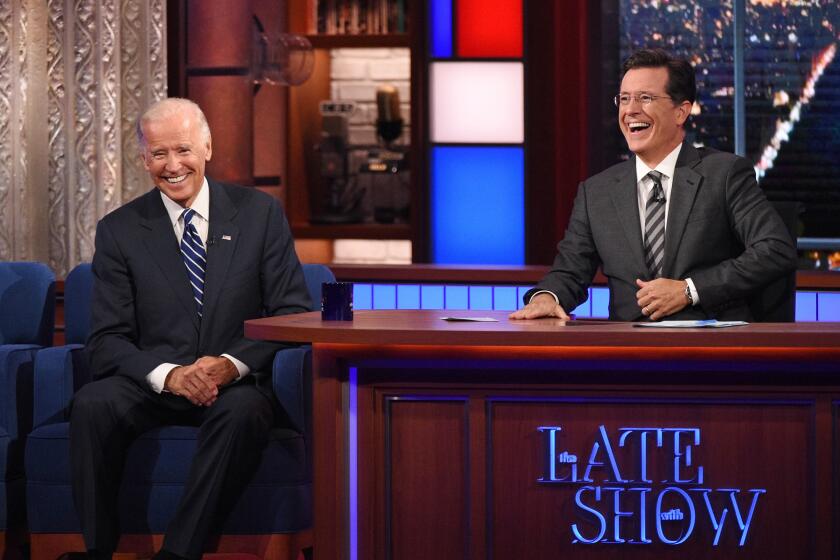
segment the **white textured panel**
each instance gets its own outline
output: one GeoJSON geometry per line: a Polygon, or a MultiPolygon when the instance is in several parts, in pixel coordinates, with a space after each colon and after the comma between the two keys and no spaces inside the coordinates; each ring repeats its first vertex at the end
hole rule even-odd
{"type": "Polygon", "coordinates": [[[523,64],[518,62],[436,62],[431,64],[431,141],[439,143],[523,143],[524,137],[523,64]]]}

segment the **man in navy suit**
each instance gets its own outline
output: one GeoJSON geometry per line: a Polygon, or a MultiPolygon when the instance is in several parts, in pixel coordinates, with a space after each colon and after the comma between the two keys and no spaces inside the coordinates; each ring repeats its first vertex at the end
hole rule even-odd
{"type": "Polygon", "coordinates": [[[87,346],[94,381],[82,387],[73,399],[71,414],[71,457],[74,497],[89,556],[110,558],[120,537],[117,498],[127,447],[142,433],[161,425],[178,424],[199,426],[197,449],[182,498],[174,514],[157,557],[199,559],[207,536],[215,530],[255,470],[279,409],[270,386],[269,369],[278,344],[245,339],[243,323],[246,319],[307,311],[310,301],[287,221],[276,201],[258,190],[215,182],[205,177],[205,166],[212,156],[211,134],[201,109],[189,100],[173,98],[153,104],[138,121],[137,130],[142,160],[156,188],[104,217],[98,224],[93,269],[95,280],[92,307],[92,327],[87,346]]]}
{"type": "Polygon", "coordinates": [[[587,298],[587,289],[599,266],[608,280],[610,292],[609,317],[614,320],[705,319],[752,320],[747,300],[765,285],[795,268],[796,250],[784,223],[758,187],[752,165],[746,159],[712,149],[698,149],[685,141],[685,125],[696,97],[695,72],[687,60],[674,58],[660,50],[642,50],[627,58],[619,95],[615,96],[619,126],[634,157],[581,182],[567,229],[550,272],[525,297],[526,306],[510,315],[513,320],[553,316],[563,319],[587,298]]]}

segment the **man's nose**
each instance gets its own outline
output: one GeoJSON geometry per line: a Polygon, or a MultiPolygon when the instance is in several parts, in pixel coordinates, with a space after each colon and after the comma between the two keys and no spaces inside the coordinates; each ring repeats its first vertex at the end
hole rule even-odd
{"type": "Polygon", "coordinates": [[[166,156],[165,169],[168,171],[177,171],[180,167],[180,163],[177,154],[171,153],[166,156]]]}

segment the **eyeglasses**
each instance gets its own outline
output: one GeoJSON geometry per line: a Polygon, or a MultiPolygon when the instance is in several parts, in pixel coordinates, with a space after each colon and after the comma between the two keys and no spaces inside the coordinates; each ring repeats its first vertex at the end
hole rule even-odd
{"type": "Polygon", "coordinates": [[[631,100],[634,100],[643,105],[648,105],[653,101],[657,99],[664,98],[671,99],[671,97],[663,95],[640,94],[636,95],[626,94],[621,94],[614,97],[614,102],[616,106],[626,106],[630,104],[631,100]]]}

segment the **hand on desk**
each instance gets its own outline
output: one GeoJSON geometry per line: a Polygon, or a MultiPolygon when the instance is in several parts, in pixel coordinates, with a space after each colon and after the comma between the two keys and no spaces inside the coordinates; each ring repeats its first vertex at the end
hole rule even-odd
{"type": "Polygon", "coordinates": [[[685,308],[688,303],[685,293],[686,282],[681,280],[675,280],[663,278],[658,278],[650,281],[636,280],[636,284],[640,288],[636,295],[638,304],[643,314],[655,321],[673,314],[685,308]]]}
{"type": "Polygon", "coordinates": [[[541,293],[534,296],[531,300],[525,307],[514,312],[509,315],[509,319],[533,319],[545,317],[556,317],[565,320],[570,320],[570,318],[563,308],[563,307],[557,304],[553,296],[547,293],[541,293]]]}
{"type": "Polygon", "coordinates": [[[218,396],[218,388],[231,382],[238,377],[238,371],[231,361],[223,357],[204,356],[191,365],[177,367],[170,371],[164,385],[165,389],[177,395],[185,397],[193,404],[197,406],[210,406],[215,402],[218,396]]]}

